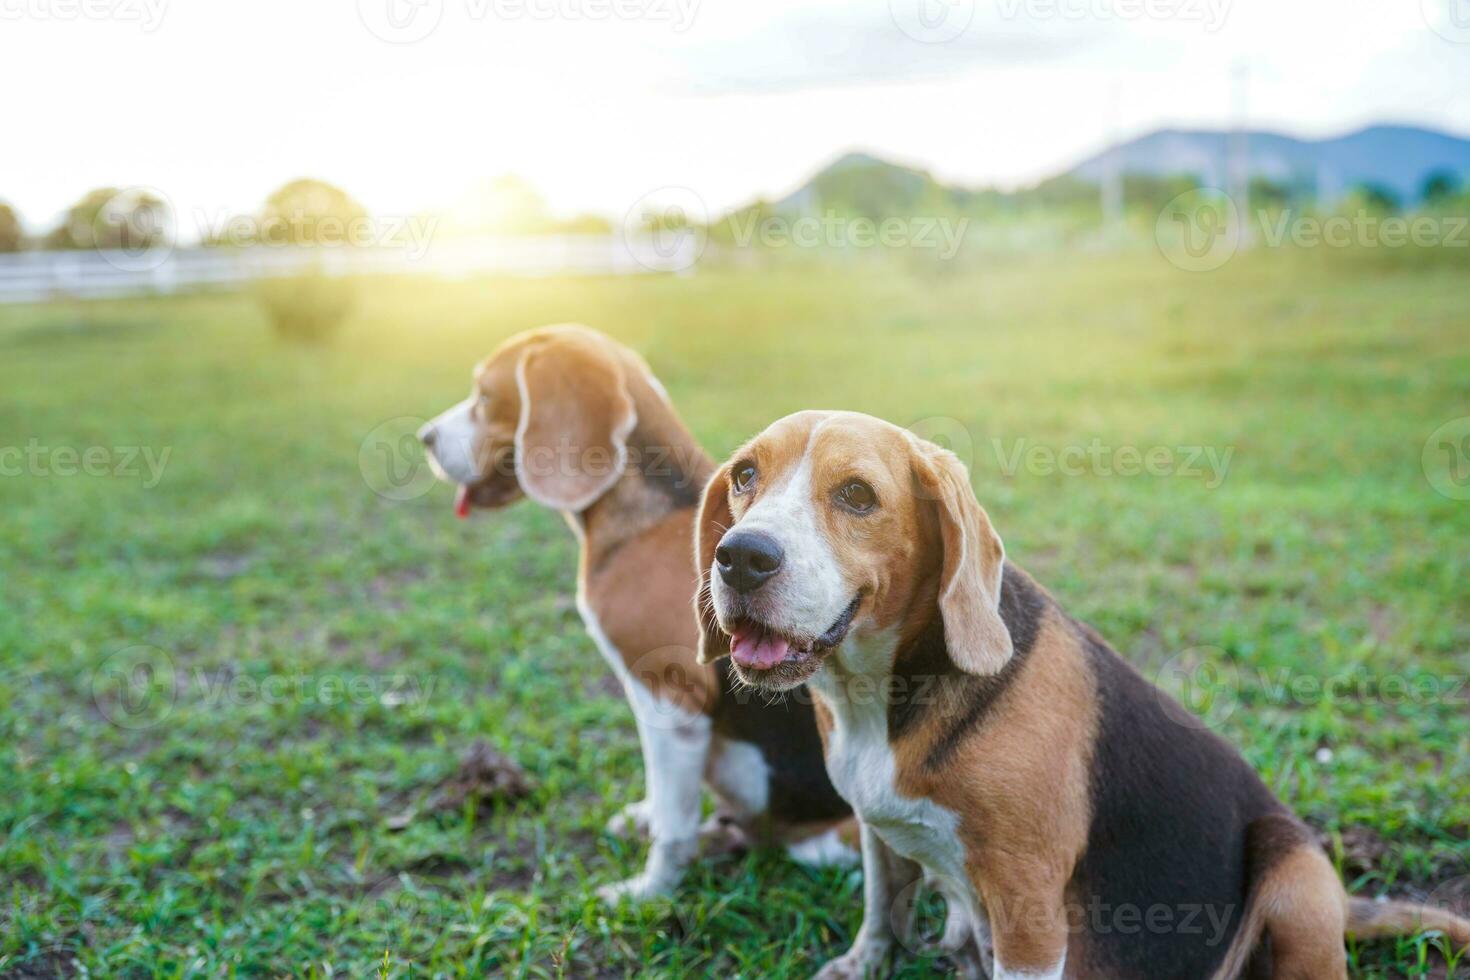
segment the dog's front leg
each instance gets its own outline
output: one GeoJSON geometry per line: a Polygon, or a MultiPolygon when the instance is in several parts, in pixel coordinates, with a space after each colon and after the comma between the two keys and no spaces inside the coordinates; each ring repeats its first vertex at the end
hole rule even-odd
{"type": "Polygon", "coordinates": [[[868,824],[861,823],[861,837],[864,883],[864,909],[862,923],[855,941],[847,953],[825,964],[814,980],[857,980],[879,976],[893,944],[895,924],[904,929],[910,928],[914,889],[906,887],[920,874],[918,867],[894,853],[868,824]],[[895,902],[902,902],[903,906],[895,909],[895,902]]]}
{"type": "Polygon", "coordinates": [[[987,882],[974,879],[976,893],[984,896],[984,907],[993,945],[993,967],[991,974],[994,980],[1062,980],[1066,966],[1068,931],[1063,882],[1038,880],[1021,868],[1014,868],[1008,876],[1003,868],[987,882]]]}
{"type": "Polygon", "coordinates": [[[643,872],[632,879],[599,889],[600,898],[615,905],[624,896],[637,902],[670,892],[680,880],[687,865],[699,850],[702,780],[711,741],[711,724],[709,718],[666,705],[658,713],[639,712],[639,731],[644,753],[645,777],[648,788],[646,804],[650,850],[643,872]]]}

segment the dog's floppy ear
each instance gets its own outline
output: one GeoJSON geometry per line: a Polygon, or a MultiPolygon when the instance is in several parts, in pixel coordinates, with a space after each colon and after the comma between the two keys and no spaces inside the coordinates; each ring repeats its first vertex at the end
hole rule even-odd
{"type": "Polygon", "coordinates": [[[973,492],[965,465],[951,452],[916,439],[914,473],[922,495],[936,512],[942,538],[943,558],[938,602],[950,657],[959,669],[978,676],[997,674],[1013,656],[1012,639],[999,611],[1005,555],[1003,544],[973,492]]]}
{"type": "Polygon", "coordinates": [[[711,479],[705,489],[695,524],[694,557],[698,574],[698,587],[695,597],[695,607],[700,629],[698,660],[704,664],[712,663],[729,655],[729,638],[720,628],[715,617],[711,592],[711,574],[716,548],[732,522],[732,515],[729,505],[729,488],[728,479],[730,467],[727,463],[711,479]]]}
{"type": "Polygon", "coordinates": [[[637,422],[636,409],[625,384],[622,364],[592,338],[559,337],[531,345],[522,355],[515,371],[521,408],[515,438],[515,471],[524,494],[541,504],[563,511],[581,511],[599,498],[621,475],[627,460],[627,437],[637,422]]]}

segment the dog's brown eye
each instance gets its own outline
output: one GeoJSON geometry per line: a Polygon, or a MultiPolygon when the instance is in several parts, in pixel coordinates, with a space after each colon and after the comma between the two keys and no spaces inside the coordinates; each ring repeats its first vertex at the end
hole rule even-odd
{"type": "Polygon", "coordinates": [[[853,480],[842,486],[838,492],[838,496],[842,503],[856,512],[863,513],[871,510],[877,503],[876,494],[870,486],[861,480],[853,480]]]}
{"type": "Polygon", "coordinates": [[[737,493],[743,493],[753,485],[756,477],[756,470],[754,466],[747,464],[736,468],[734,475],[734,488],[737,493]]]}

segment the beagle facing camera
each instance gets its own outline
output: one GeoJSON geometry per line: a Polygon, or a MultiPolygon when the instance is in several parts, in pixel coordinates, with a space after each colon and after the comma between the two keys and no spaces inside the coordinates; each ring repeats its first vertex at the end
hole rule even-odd
{"type": "Polygon", "coordinates": [[[1012,563],[956,456],[897,427],[853,412],[803,412],[778,421],[737,452],[708,485],[697,525],[703,660],[731,657],[740,681],[770,692],[810,684],[831,779],[861,820],[866,901],[862,925],[851,950],[822,969],[822,977],[862,977],[879,972],[896,933],[904,932],[918,878],[944,894],[951,913],[943,942],[970,975],[1012,978],[1232,978],[1243,975],[1312,980],[1346,977],[1344,934],[1372,937],[1439,928],[1458,945],[1470,943],[1470,922],[1430,908],[1349,898],[1308,828],[1275,797],[1235,749],[1127,665],[1094,630],[1068,616],[1047,592],[1012,563]]]}
{"type": "Polygon", "coordinates": [[[682,423],[663,388],[637,353],[588,328],[568,324],[514,335],[474,369],[471,395],[424,426],[419,433],[437,475],[456,486],[455,511],[460,517],[509,505],[524,496],[563,513],[580,544],[576,599],[585,627],[623,686],[637,723],[647,786],[646,799],[626,806],[608,825],[615,834],[644,834],[652,841],[645,869],[635,879],[602,889],[604,899],[645,898],[671,891],[702,840],[770,836],[800,862],[818,864],[857,860],[838,832],[850,827],[850,811],[826,776],[810,702],[773,704],[734,684],[732,670],[698,663],[698,625],[688,606],[698,579],[690,548],[700,493],[714,466],[682,423]],[[701,826],[701,786],[708,785],[718,801],[717,815],[701,826]]]}

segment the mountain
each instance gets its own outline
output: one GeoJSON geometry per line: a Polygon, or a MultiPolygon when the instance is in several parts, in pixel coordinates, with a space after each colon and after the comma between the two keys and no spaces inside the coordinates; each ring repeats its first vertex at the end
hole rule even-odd
{"type": "MultiPolygon", "coordinates": [[[[1426,178],[1444,170],[1464,178],[1470,177],[1470,141],[1442,132],[1406,126],[1374,126],[1339,137],[1309,141],[1271,132],[1249,131],[1243,133],[1250,174],[1324,200],[1337,200],[1355,187],[1366,184],[1381,185],[1407,204],[1419,202],[1426,178]]],[[[1101,182],[1117,160],[1124,174],[1163,177],[1189,174],[1206,186],[1227,187],[1230,149],[1235,136],[1223,131],[1166,129],[1145,135],[1099,153],[1071,169],[1066,175],[1094,183],[1101,182]]]]}
{"type": "Polygon", "coordinates": [[[947,190],[926,172],[890,162],[865,153],[851,152],[825,167],[794,192],[771,205],[772,210],[780,214],[812,213],[827,209],[869,215],[906,213],[935,195],[943,196],[947,190]]]}
{"type": "MultiPolygon", "coordinates": [[[[775,202],[758,201],[734,212],[734,216],[836,213],[875,218],[920,214],[989,217],[1041,208],[1098,208],[1098,189],[1116,158],[1121,163],[1126,201],[1156,207],[1193,185],[1227,187],[1230,151],[1235,135],[1224,131],[1165,129],[1122,143],[1030,188],[1012,192],[945,185],[925,171],[862,153],[848,153],[822,169],[795,191],[775,202]]],[[[1377,185],[1408,206],[1420,203],[1427,178],[1442,171],[1458,175],[1461,185],[1470,185],[1470,140],[1427,129],[1382,125],[1325,140],[1306,140],[1272,132],[1248,131],[1243,135],[1252,176],[1276,184],[1291,198],[1335,202],[1362,185],[1377,185]]]]}

